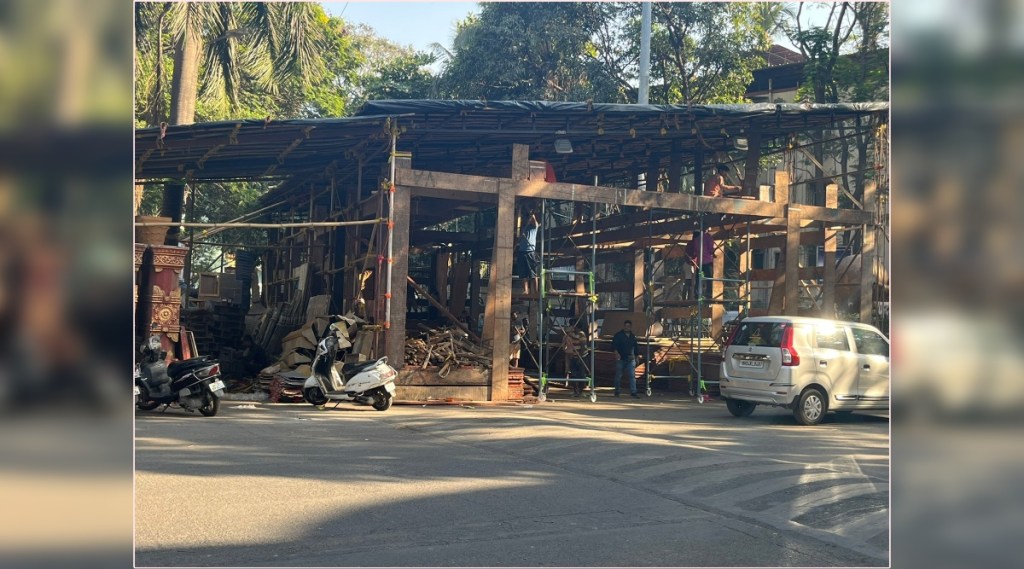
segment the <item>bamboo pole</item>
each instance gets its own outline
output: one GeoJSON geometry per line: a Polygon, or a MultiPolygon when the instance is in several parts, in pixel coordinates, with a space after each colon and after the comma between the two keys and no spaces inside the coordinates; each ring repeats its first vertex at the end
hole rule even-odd
{"type": "Polygon", "coordinates": [[[188,228],[245,228],[268,229],[295,228],[336,227],[378,224],[386,220],[379,218],[369,220],[334,222],[314,222],[292,223],[190,223],[167,221],[156,221],[136,222],[134,227],[145,227],[178,226],[188,228]]]}

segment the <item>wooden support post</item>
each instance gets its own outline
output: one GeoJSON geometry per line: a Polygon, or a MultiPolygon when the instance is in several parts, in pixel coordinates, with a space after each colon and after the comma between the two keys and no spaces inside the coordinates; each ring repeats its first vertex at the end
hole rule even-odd
{"type": "Polygon", "coordinates": [[[775,185],[774,202],[781,204],[790,204],[790,178],[788,172],[779,170],[781,171],[776,171],[775,178],[775,185]]]}
{"type": "Polygon", "coordinates": [[[449,305],[449,282],[451,259],[451,253],[447,251],[439,251],[435,256],[435,263],[434,267],[435,271],[434,289],[436,292],[436,297],[439,302],[444,305],[449,305]]]}
{"type": "MultiPolygon", "coordinates": [[[[752,269],[753,251],[752,243],[748,248],[748,240],[742,237],[739,250],[739,268],[740,278],[745,278],[752,269]]],[[[738,296],[744,311],[749,308],[749,304],[744,304],[745,301],[751,301],[751,289],[748,283],[740,283],[738,290],[738,296]]]]}
{"type": "Polygon", "coordinates": [[[470,327],[479,334],[483,334],[483,330],[480,329],[479,318],[481,311],[481,306],[479,300],[481,292],[481,278],[480,274],[481,268],[481,263],[477,257],[478,251],[474,250],[471,264],[470,285],[470,296],[471,300],[470,311],[470,327]]]}
{"type": "Polygon", "coordinates": [[[680,193],[681,189],[681,168],[682,170],[681,140],[675,138],[672,142],[669,168],[668,173],[668,191],[671,193],[680,193]]]}
{"type": "Polygon", "coordinates": [[[659,158],[656,154],[649,157],[645,178],[645,190],[653,192],[658,190],[658,182],[660,175],[659,158]]]}
{"type": "MultiPolygon", "coordinates": [[[[835,318],[836,258],[837,243],[839,231],[826,222],[822,222],[823,226],[822,234],[824,255],[822,303],[821,316],[825,318],[835,318]]],[[[838,185],[834,184],[826,185],[825,202],[825,208],[836,208],[838,204],[838,185]]]]}
{"type": "Polygon", "coordinates": [[[634,249],[633,272],[633,297],[630,310],[634,312],[644,312],[644,247],[639,247],[634,249]]]}
{"type": "MultiPolygon", "coordinates": [[[[862,237],[861,260],[860,305],[860,323],[872,323],[873,307],[874,272],[875,248],[876,244],[874,224],[867,224],[863,226],[862,237]]],[[[870,181],[865,184],[864,190],[863,203],[865,211],[874,214],[877,185],[875,181],[870,181]]]]}
{"type": "Polygon", "coordinates": [[[512,279],[514,236],[515,196],[511,187],[501,187],[499,191],[493,255],[488,290],[487,312],[485,316],[485,324],[488,328],[487,335],[493,340],[490,393],[490,401],[504,401],[508,399],[508,379],[510,347],[512,279]]]}
{"type": "Polygon", "coordinates": [[[695,150],[694,157],[694,195],[703,196],[703,148],[698,144],[695,150]]]}
{"type": "Polygon", "coordinates": [[[761,150],[761,133],[759,129],[748,133],[748,147],[745,164],[745,175],[742,184],[742,195],[758,197],[757,179],[759,174],[761,150]]]}
{"type": "MultiPolygon", "coordinates": [[[[404,353],[406,337],[408,258],[411,206],[411,189],[404,186],[397,186],[394,195],[394,211],[392,235],[393,243],[392,251],[394,256],[392,264],[391,281],[391,321],[386,333],[385,350],[389,363],[400,371],[404,366],[404,353]]],[[[411,168],[411,160],[407,158],[396,158],[396,168],[411,168]]],[[[384,275],[377,275],[377,278],[383,280],[384,275]]]]}
{"type": "Polygon", "coordinates": [[[799,271],[800,222],[801,218],[799,206],[789,205],[787,209],[787,226],[785,256],[784,301],[785,302],[784,313],[795,316],[799,314],[799,294],[800,290],[799,271]]]}

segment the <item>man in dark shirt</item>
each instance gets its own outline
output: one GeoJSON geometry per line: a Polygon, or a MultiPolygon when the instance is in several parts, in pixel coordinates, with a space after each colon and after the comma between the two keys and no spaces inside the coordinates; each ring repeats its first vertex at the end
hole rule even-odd
{"type": "Polygon", "coordinates": [[[631,397],[638,398],[635,375],[636,359],[639,354],[637,338],[632,332],[632,324],[629,319],[623,322],[623,329],[616,333],[613,338],[612,343],[619,357],[614,378],[614,394],[617,398],[620,393],[620,376],[624,373],[628,376],[630,383],[631,397]]]}

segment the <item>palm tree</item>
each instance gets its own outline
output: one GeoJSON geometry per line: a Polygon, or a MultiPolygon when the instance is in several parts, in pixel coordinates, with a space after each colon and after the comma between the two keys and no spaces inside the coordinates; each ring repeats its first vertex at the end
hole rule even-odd
{"type": "MultiPolygon", "coordinates": [[[[153,101],[161,100],[166,85],[162,78],[162,54],[165,29],[174,46],[173,73],[170,84],[170,107],[167,123],[174,125],[191,124],[195,119],[197,101],[202,97],[206,100],[223,102],[232,111],[237,111],[243,90],[243,76],[265,92],[274,93],[282,82],[297,79],[308,85],[325,74],[323,33],[318,21],[323,15],[323,8],[313,3],[244,3],[166,2],[160,5],[142,6],[136,3],[136,20],[137,48],[155,29],[157,38],[156,61],[157,76],[153,101]]],[[[166,184],[162,214],[180,222],[184,190],[183,183],[166,184]]],[[[168,243],[177,243],[177,227],[168,232],[168,243]]],[[[153,122],[159,122],[161,113],[158,104],[151,115],[153,122]]]]}

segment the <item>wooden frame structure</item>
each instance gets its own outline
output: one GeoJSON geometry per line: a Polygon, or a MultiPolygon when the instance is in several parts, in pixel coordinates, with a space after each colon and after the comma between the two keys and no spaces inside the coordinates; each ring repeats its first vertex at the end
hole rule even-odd
{"type": "MultiPolygon", "coordinates": [[[[264,267],[271,302],[284,302],[303,279],[306,294],[332,294],[336,310],[357,310],[360,299],[367,302],[369,316],[382,328],[375,350],[401,368],[410,316],[426,293],[432,310],[445,311],[442,320],[459,320],[462,314],[450,314],[469,297],[468,325],[490,347],[491,373],[449,390],[426,382],[419,394],[493,400],[507,399],[514,254],[520,204],[539,199],[599,204],[618,212],[597,220],[594,228],[553,228],[552,234],[595,241],[597,263],[633,263],[633,282],[597,282],[597,293],[632,292],[634,304],[643,294],[643,264],[637,247],[666,248],[703,223],[717,240],[737,238],[751,226],[753,237],[741,245],[740,266],[756,281],[772,282],[770,313],[796,314],[800,309],[803,279],[822,281],[818,312],[834,315],[837,298],[836,242],[842,231],[860,231],[859,319],[870,322],[875,289],[876,230],[883,220],[876,196],[889,191],[868,180],[857,200],[842,196],[838,183],[826,184],[818,205],[791,200],[791,174],[783,168],[759,186],[758,161],[770,152],[792,152],[793,132],[826,130],[837,121],[870,116],[885,125],[888,105],[762,105],[703,107],[529,103],[371,101],[358,118],[323,121],[243,121],[137,131],[137,182],[274,179],[281,183],[265,197],[259,218],[272,223],[384,220],[373,225],[272,229],[264,267]],[[750,164],[741,178],[745,199],[712,197],[685,192],[684,176],[698,187],[708,160],[724,157],[750,164]],[[414,271],[425,271],[410,264],[410,254],[438,244],[430,279],[418,290],[407,286],[414,271]],[[775,269],[752,269],[755,250],[780,249],[780,265],[775,269]],[[823,246],[824,266],[800,267],[800,247],[823,246]],[[555,154],[549,146],[555,131],[574,138],[575,155],[555,154]],[[437,229],[439,225],[464,216],[477,219],[470,232],[437,229]],[[461,268],[458,287],[442,280],[455,263],[471,265],[467,276],[461,268]],[[735,151],[732,140],[740,134],[748,140],[747,151],[735,151]],[[562,182],[544,181],[551,165],[562,182]],[[651,181],[639,189],[639,174],[651,181]],[[860,207],[839,207],[842,200],[860,207]],[[475,325],[482,310],[482,330],[475,325]]],[[[712,304],[714,325],[720,328],[724,306],[712,304]]],[[[724,276],[724,261],[715,260],[715,278],[724,276]]]]}

